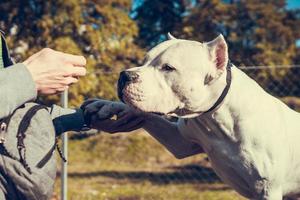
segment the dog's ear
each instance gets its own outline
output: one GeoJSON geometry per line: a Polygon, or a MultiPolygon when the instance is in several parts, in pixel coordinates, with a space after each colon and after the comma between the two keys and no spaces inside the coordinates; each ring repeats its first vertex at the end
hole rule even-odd
{"type": "Polygon", "coordinates": [[[178,38],[175,38],[169,31],[167,35],[169,41],[170,40],[174,40],[178,38]]]}
{"type": "Polygon", "coordinates": [[[218,37],[211,41],[207,43],[211,57],[211,58],[215,63],[216,64],[216,68],[223,71],[226,67],[228,62],[228,48],[225,40],[222,34],[221,33],[218,37]]]}

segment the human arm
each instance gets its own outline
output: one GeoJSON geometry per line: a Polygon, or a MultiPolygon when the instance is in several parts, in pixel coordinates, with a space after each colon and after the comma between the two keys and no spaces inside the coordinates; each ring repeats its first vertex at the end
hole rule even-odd
{"type": "MultiPolygon", "coordinates": [[[[86,71],[84,67],[86,61],[84,57],[65,53],[46,48],[32,55],[22,63],[20,63],[13,65],[9,56],[5,41],[2,37],[3,45],[3,60],[6,68],[0,70],[0,119],[10,115],[15,109],[27,102],[35,100],[38,93],[41,94],[53,94],[64,91],[66,89],[72,84],[78,82],[77,77],[85,75],[86,71]]],[[[80,130],[83,126],[83,117],[81,109],[65,109],[55,105],[53,105],[49,110],[51,114],[57,135],[64,132],[73,130],[76,131],[80,130]]]]}
{"type": "Polygon", "coordinates": [[[181,134],[178,128],[178,124],[169,121],[160,116],[153,114],[149,113],[145,113],[135,110],[124,104],[120,102],[115,102],[104,100],[97,99],[85,102],[82,107],[86,120],[86,121],[90,122],[91,127],[111,133],[122,132],[126,132],[138,129],[139,128],[143,128],[153,137],[159,142],[167,148],[176,158],[183,158],[203,152],[201,146],[195,143],[184,138],[181,134]],[[117,119],[110,119],[115,115],[117,115],[117,119]]]}
{"type": "Polygon", "coordinates": [[[44,94],[52,94],[63,91],[70,85],[77,82],[77,76],[84,76],[87,70],[83,67],[86,63],[86,60],[81,56],[72,55],[56,51],[46,48],[33,55],[22,63],[19,63],[0,70],[0,120],[13,112],[17,108],[23,104],[36,98],[37,93],[44,94]]]}
{"type": "Polygon", "coordinates": [[[32,79],[32,77],[30,73],[27,69],[25,65],[20,63],[11,66],[7,68],[0,69],[0,119],[4,118],[13,112],[17,108],[26,102],[30,101],[35,99],[37,95],[37,92],[35,84],[32,79]]]}
{"type": "MultiPolygon", "coordinates": [[[[0,119],[4,118],[13,112],[17,108],[26,102],[30,101],[35,99],[37,95],[37,90],[34,82],[31,75],[24,64],[17,64],[0,70],[0,119]]],[[[81,109],[65,109],[60,107],[56,105],[54,105],[48,109],[52,117],[56,132],[57,135],[67,131],[78,131],[82,129],[84,124],[84,121],[81,109]]]]}

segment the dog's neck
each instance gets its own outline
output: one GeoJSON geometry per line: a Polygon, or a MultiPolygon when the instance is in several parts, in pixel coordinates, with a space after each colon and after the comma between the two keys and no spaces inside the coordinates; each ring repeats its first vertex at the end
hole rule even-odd
{"type": "Polygon", "coordinates": [[[225,97],[226,97],[231,85],[232,78],[232,74],[231,69],[233,65],[229,60],[225,71],[218,79],[217,78],[215,85],[214,83],[215,88],[218,92],[217,93],[218,98],[214,101],[216,102],[206,111],[202,114],[214,112],[216,110],[221,106],[224,101],[225,97]],[[220,90],[220,89],[222,89],[221,93],[220,90]]]}
{"type": "Polygon", "coordinates": [[[214,93],[210,95],[210,97],[214,103],[208,106],[210,107],[205,111],[195,111],[184,108],[178,108],[174,111],[168,114],[172,116],[172,114],[177,113],[182,113],[180,114],[185,116],[182,118],[190,118],[201,115],[214,112],[216,110],[223,104],[225,97],[226,97],[231,85],[232,74],[231,69],[233,65],[229,60],[225,72],[223,73],[217,78],[210,83],[212,91],[216,91],[214,93]]]}
{"type": "MultiPolygon", "coordinates": [[[[217,126],[221,129],[223,133],[230,137],[234,140],[239,140],[239,136],[235,132],[235,128],[240,126],[236,123],[240,123],[243,119],[251,117],[254,113],[260,112],[259,108],[263,102],[259,101],[258,100],[257,96],[266,96],[262,93],[266,94],[262,88],[253,80],[236,67],[232,67],[231,74],[232,72],[232,79],[230,88],[226,96],[221,104],[213,111],[204,115],[200,118],[207,120],[212,124],[217,126]]],[[[226,81],[226,76],[225,74],[220,77],[219,83],[215,84],[224,84],[226,81]]],[[[223,90],[219,89],[219,95],[223,90]]]]}

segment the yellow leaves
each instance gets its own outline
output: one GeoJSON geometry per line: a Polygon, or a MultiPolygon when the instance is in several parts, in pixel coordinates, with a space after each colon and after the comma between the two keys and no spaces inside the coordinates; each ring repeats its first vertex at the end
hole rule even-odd
{"type": "Polygon", "coordinates": [[[192,33],[194,29],[193,26],[186,26],[182,28],[182,30],[185,34],[186,35],[191,37],[192,33]]]}
{"type": "Polygon", "coordinates": [[[81,50],[74,40],[69,36],[65,36],[57,38],[53,41],[53,47],[55,50],[62,51],[66,53],[68,53],[80,55],[82,54],[82,52],[81,50]]]}

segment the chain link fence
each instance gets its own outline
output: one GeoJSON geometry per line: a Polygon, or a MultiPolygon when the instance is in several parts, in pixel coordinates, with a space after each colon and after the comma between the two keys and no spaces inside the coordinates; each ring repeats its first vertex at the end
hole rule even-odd
{"type": "MultiPolygon", "coordinates": [[[[77,200],[87,199],[96,200],[164,200],[235,200],[244,199],[221,181],[211,168],[208,158],[204,155],[199,155],[180,160],[176,159],[171,155],[159,144],[147,134],[144,131],[140,130],[130,134],[123,133],[111,135],[104,133],[96,134],[95,136],[80,140],[71,140],[69,144],[69,184],[68,189],[69,195],[68,199],[77,200]]],[[[253,67],[243,67],[239,68],[255,80],[268,92],[281,99],[294,109],[299,110],[300,106],[300,66],[281,66],[273,67],[261,66],[257,67],[253,67]]],[[[59,194],[59,179],[58,181],[56,194],[59,194]]],[[[54,197],[54,199],[59,199],[59,197],[54,197]]]]}
{"type": "Polygon", "coordinates": [[[258,83],[269,93],[285,102],[291,108],[297,111],[300,111],[300,65],[286,65],[284,66],[276,66],[272,67],[268,66],[259,66],[241,67],[239,68],[252,78],[258,83]]]}

